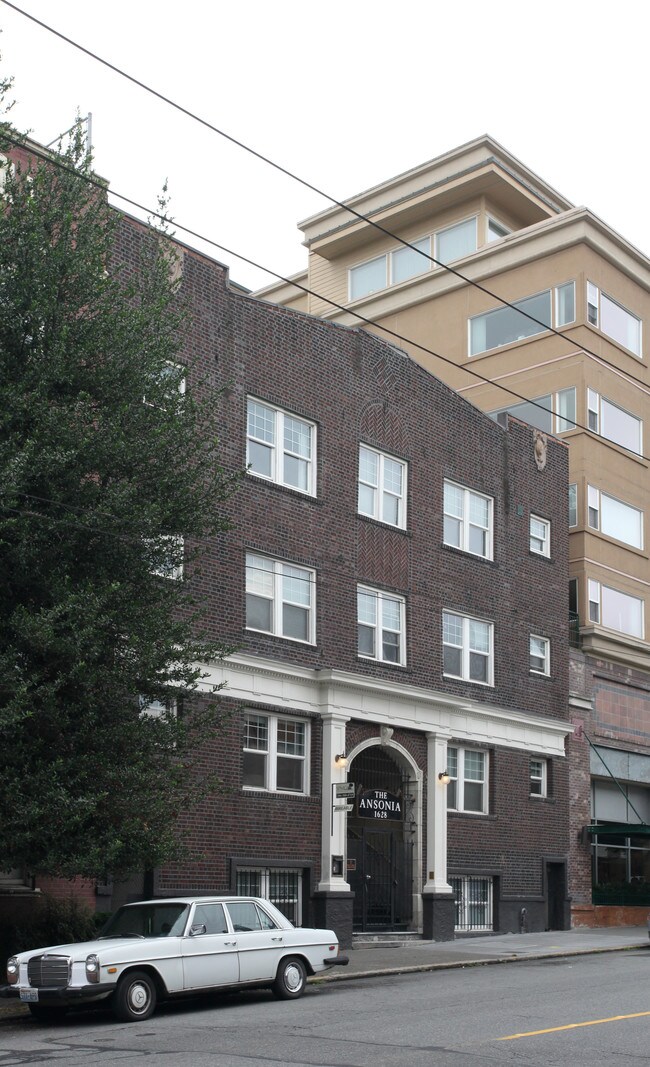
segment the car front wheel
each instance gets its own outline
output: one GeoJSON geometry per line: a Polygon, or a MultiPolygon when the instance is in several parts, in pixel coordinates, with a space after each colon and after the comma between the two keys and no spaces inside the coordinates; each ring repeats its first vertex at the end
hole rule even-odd
{"type": "Polygon", "coordinates": [[[306,984],[306,970],[303,961],[296,957],[290,957],[281,961],[272,989],[275,995],[281,999],[294,999],[299,997],[303,994],[306,984]]]}
{"type": "Polygon", "coordinates": [[[145,1020],[152,1014],[156,1006],[157,997],[155,984],[150,975],[142,971],[133,971],[124,976],[120,981],[113,997],[112,1008],[117,1019],[125,1022],[145,1020]]]}

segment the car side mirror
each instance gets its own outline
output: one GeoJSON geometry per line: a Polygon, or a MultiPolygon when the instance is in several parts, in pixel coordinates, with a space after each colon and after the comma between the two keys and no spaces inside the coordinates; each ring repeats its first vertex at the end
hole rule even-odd
{"type": "Polygon", "coordinates": [[[206,924],[195,924],[191,926],[189,933],[191,937],[203,934],[206,934],[206,924]]]}

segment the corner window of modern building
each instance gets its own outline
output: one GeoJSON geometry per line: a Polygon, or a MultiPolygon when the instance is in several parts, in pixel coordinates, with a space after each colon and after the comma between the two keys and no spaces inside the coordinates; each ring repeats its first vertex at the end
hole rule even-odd
{"type": "Polygon", "coordinates": [[[492,529],[493,499],[452,482],[444,481],[444,520],[443,537],[444,543],[474,555],[480,556],[486,559],[493,559],[493,536],[492,529]]]}
{"type": "Polygon", "coordinates": [[[552,327],[559,328],[575,320],[575,296],[574,283],[570,282],[553,289],[549,289],[521,300],[511,302],[509,306],[500,307],[469,319],[469,355],[473,356],[544,332],[552,327]]]}
{"type": "Polygon", "coordinates": [[[487,752],[466,748],[447,746],[447,769],[450,779],[447,789],[447,807],[452,810],[476,813],[486,813],[488,808],[487,773],[487,752]]]}
{"type": "Polygon", "coordinates": [[[577,496],[577,484],[569,484],[568,491],[568,523],[569,527],[573,527],[577,526],[578,511],[577,496]]]}
{"type": "Polygon", "coordinates": [[[236,873],[236,892],[238,896],[253,896],[268,899],[294,926],[300,926],[302,921],[302,871],[298,869],[238,867],[236,873]]]}
{"type": "Polygon", "coordinates": [[[530,552],[535,554],[542,555],[546,557],[550,557],[550,535],[551,525],[549,521],[532,514],[531,513],[530,518],[529,545],[530,552]]]}
{"type": "Polygon", "coordinates": [[[589,620],[593,623],[599,624],[607,628],[638,638],[643,639],[644,635],[644,604],[643,600],[604,585],[596,580],[588,579],[588,600],[589,620]]]}
{"type": "Polygon", "coordinates": [[[491,217],[488,217],[487,224],[487,239],[488,243],[502,238],[508,235],[511,231],[511,230],[491,217]]]}
{"type": "Polygon", "coordinates": [[[587,312],[588,322],[612,339],[640,357],[642,353],[642,323],[640,319],[589,281],[587,287],[587,312]]]}
{"type": "Polygon", "coordinates": [[[250,552],[246,556],[246,628],[302,642],[313,644],[315,639],[315,571],[250,552]]]}
{"type": "Polygon", "coordinates": [[[493,685],[493,623],[449,612],[444,612],[442,617],[443,625],[443,673],[448,676],[489,685],[493,685]]]}
{"type": "Polygon", "coordinates": [[[407,465],[402,461],[364,445],[360,445],[359,455],[358,510],[361,514],[400,528],[406,528],[406,483],[407,465]]]}
{"type": "Polygon", "coordinates": [[[531,633],[529,643],[529,654],[530,672],[533,673],[548,676],[550,673],[550,643],[549,639],[531,633]]]}
{"type": "Polygon", "coordinates": [[[247,711],[244,716],[242,783],[244,788],[277,792],[298,793],[303,794],[308,792],[308,762],[309,724],[296,719],[247,711]]]}
{"type": "Polygon", "coordinates": [[[588,485],[588,524],[592,529],[599,530],[604,534],[639,549],[643,549],[643,513],[639,510],[612,497],[595,487],[588,485]]]}
{"type": "Polygon", "coordinates": [[[475,217],[455,224],[435,233],[434,238],[434,259],[439,263],[446,264],[462,258],[477,250],[477,221],[475,217]]]}
{"type": "Polygon", "coordinates": [[[279,484],[284,485],[313,496],[316,490],[315,461],[316,428],[314,424],[249,396],[247,404],[247,465],[251,473],[279,484]]]}
{"type": "Polygon", "coordinates": [[[548,394],[537,397],[532,400],[512,405],[489,413],[490,417],[497,421],[499,415],[506,413],[547,433],[559,434],[575,429],[576,409],[576,390],[574,386],[554,393],[548,394]]]}
{"type": "Polygon", "coordinates": [[[405,599],[379,590],[359,585],[357,593],[358,631],[358,653],[360,657],[387,663],[401,665],[405,663],[405,599]]]}
{"type": "Polygon", "coordinates": [[[536,797],[547,797],[547,760],[538,758],[531,758],[529,764],[530,786],[530,795],[536,797]]]}
{"type": "Polygon", "coordinates": [[[638,455],[642,455],[642,420],[616,405],[593,390],[588,388],[588,428],[603,437],[638,455]]]}

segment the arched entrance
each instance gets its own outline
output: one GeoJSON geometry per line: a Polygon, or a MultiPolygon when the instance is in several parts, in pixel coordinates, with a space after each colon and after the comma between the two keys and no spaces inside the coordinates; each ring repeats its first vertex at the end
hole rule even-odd
{"type": "Polygon", "coordinates": [[[413,867],[415,824],[415,783],[411,780],[407,769],[400,767],[389,748],[378,744],[363,749],[351,762],[348,778],[355,786],[354,810],[348,815],[347,830],[348,881],[354,893],[353,928],[359,932],[408,929],[413,919],[413,867]]]}

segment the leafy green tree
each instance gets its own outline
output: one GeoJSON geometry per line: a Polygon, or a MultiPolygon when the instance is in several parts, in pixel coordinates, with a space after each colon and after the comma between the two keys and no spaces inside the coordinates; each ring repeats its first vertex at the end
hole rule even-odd
{"type": "MultiPolygon", "coordinates": [[[[219,467],[214,397],[196,381],[186,390],[182,354],[184,322],[182,286],[174,282],[174,245],[164,234],[139,229],[142,254],[136,270],[121,263],[116,238],[125,223],[93,176],[79,128],[49,162],[23,154],[23,163],[4,167],[4,203],[0,215],[0,815],[0,868],[24,867],[63,876],[92,876],[154,867],[179,853],[177,815],[200,790],[216,785],[199,781],[192,768],[192,745],[219,729],[218,698],[206,702],[197,695],[201,664],[226,652],[205,632],[194,576],[207,540],[225,529],[224,502],[237,483],[219,467]]],[[[0,131],[0,150],[15,157],[16,137],[6,120],[0,131]]]]}

